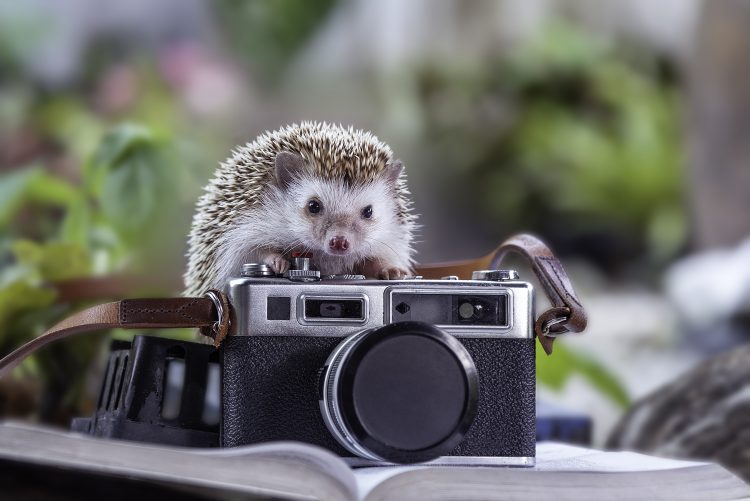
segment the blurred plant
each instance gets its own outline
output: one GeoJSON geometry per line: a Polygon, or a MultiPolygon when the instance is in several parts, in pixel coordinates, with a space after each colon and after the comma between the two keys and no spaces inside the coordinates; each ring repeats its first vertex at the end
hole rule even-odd
{"type": "MultiPolygon", "coordinates": [[[[71,280],[117,273],[127,273],[153,277],[148,283],[162,294],[174,294],[176,270],[181,271],[181,261],[174,259],[173,238],[184,239],[187,223],[174,229],[178,214],[191,213],[193,197],[181,196],[196,190],[186,188],[185,176],[177,161],[172,140],[145,127],[126,124],[115,128],[106,135],[84,166],[80,183],[73,183],[38,167],[17,171],[0,178],[0,227],[2,231],[2,262],[6,264],[0,274],[0,349],[4,354],[42,331],[72,309],[82,306],[61,298],[55,284],[71,280]],[[33,235],[40,243],[29,240],[23,235],[33,235]],[[24,221],[31,222],[34,228],[24,225],[24,221]]],[[[98,348],[100,339],[82,339],[57,345],[45,350],[24,366],[27,373],[42,380],[45,390],[42,411],[46,418],[62,409],[74,409],[86,369],[98,348]]]]}
{"type": "Polygon", "coordinates": [[[631,403],[627,392],[614,375],[596,361],[583,355],[574,352],[568,349],[560,342],[555,345],[554,354],[548,358],[538,342],[536,346],[537,374],[537,381],[544,386],[552,390],[561,390],[572,377],[580,377],[589,382],[591,386],[607,397],[617,406],[624,410],[631,403]]]}
{"type": "MultiPolygon", "coordinates": [[[[420,78],[427,132],[442,163],[457,164],[455,179],[472,179],[470,193],[461,193],[486,222],[486,229],[494,240],[519,229],[537,231],[553,242],[558,250],[573,250],[595,260],[610,273],[645,255],[650,265],[663,265],[683,248],[688,231],[682,184],[682,156],[677,95],[672,76],[659,62],[627,45],[612,46],[560,24],[543,31],[545,35],[486,68],[459,68],[453,73],[432,69],[424,71],[420,78]]],[[[459,184],[448,180],[444,184],[454,190],[459,184]]]]}
{"type": "Polygon", "coordinates": [[[222,0],[214,3],[217,14],[231,44],[240,60],[247,60],[259,82],[269,84],[276,83],[289,62],[321,23],[336,4],[338,0],[282,0],[271,2],[248,2],[241,0],[222,0]]]}
{"type": "MultiPolygon", "coordinates": [[[[15,26],[11,16],[0,24],[14,29],[0,30],[0,323],[0,350],[5,354],[68,314],[86,306],[78,293],[66,297],[72,288],[80,291],[93,282],[130,294],[173,295],[179,291],[185,241],[199,189],[218,157],[227,151],[226,129],[233,127],[225,118],[203,115],[196,121],[189,104],[164,72],[174,52],[164,51],[161,59],[112,57],[121,50],[115,41],[99,40],[87,54],[77,80],[53,89],[40,85],[21,62],[37,34],[51,33],[52,19],[30,19],[15,26]],[[121,279],[133,275],[137,280],[121,279]]],[[[82,397],[83,384],[94,356],[100,353],[105,336],[99,335],[53,344],[21,366],[14,375],[29,388],[40,388],[40,418],[62,422],[88,404],[82,397]]],[[[0,402],[6,401],[9,384],[0,388],[0,402]]],[[[187,329],[169,335],[193,337],[187,329]]]]}

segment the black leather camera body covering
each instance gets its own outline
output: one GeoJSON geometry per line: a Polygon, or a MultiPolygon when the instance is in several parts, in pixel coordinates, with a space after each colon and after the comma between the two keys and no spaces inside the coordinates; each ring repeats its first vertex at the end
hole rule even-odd
{"type": "MultiPolygon", "coordinates": [[[[339,444],[326,428],[319,409],[320,387],[319,373],[331,351],[342,341],[343,337],[313,337],[293,334],[284,336],[229,336],[221,348],[222,380],[222,401],[221,446],[228,447],[282,440],[300,441],[324,447],[344,457],[352,455],[339,444]]],[[[535,452],[535,339],[458,338],[474,360],[479,376],[479,403],[476,418],[462,442],[449,455],[506,458],[534,458],[535,452]]]]}

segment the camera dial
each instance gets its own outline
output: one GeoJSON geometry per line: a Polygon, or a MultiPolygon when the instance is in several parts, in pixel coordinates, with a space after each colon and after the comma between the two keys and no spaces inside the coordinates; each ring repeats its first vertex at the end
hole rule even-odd
{"type": "Polygon", "coordinates": [[[363,458],[394,463],[409,463],[427,461],[449,453],[460,443],[475,418],[478,401],[478,379],[476,367],[469,353],[459,341],[433,325],[421,322],[398,322],[380,328],[360,332],[345,339],[330,355],[322,372],[320,408],[326,426],[338,442],[350,452],[363,458]]]}
{"type": "Polygon", "coordinates": [[[514,270],[504,269],[499,269],[497,270],[483,270],[473,271],[472,276],[472,280],[495,281],[517,280],[519,277],[518,273],[514,270]]]}
{"type": "Polygon", "coordinates": [[[332,275],[326,275],[321,278],[328,280],[364,280],[366,277],[360,274],[336,274],[332,275]]]}
{"type": "Polygon", "coordinates": [[[300,282],[312,282],[319,281],[321,277],[320,272],[317,270],[312,269],[311,264],[310,255],[302,253],[294,253],[291,258],[290,269],[283,274],[283,277],[291,281],[300,282]]]}
{"type": "Polygon", "coordinates": [[[254,278],[267,277],[275,276],[275,274],[270,267],[264,264],[256,263],[247,263],[242,266],[242,277],[254,278]]]}

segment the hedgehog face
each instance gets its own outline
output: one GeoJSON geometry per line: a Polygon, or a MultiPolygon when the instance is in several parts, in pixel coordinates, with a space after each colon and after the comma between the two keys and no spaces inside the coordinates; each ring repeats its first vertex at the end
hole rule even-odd
{"type": "Polygon", "coordinates": [[[302,175],[286,186],[286,192],[288,223],[286,229],[292,239],[301,243],[302,247],[318,256],[327,255],[356,260],[372,255],[372,249],[388,245],[390,229],[399,224],[392,186],[386,177],[355,186],[348,186],[343,180],[326,180],[310,175],[302,175]]]}

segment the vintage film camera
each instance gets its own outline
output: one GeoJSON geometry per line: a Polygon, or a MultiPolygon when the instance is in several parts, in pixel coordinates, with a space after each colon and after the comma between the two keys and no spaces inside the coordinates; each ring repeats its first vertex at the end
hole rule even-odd
{"type": "Polygon", "coordinates": [[[295,258],[293,268],[283,276],[275,276],[265,265],[245,264],[242,276],[230,281],[227,290],[233,308],[232,333],[216,352],[208,345],[139,337],[130,349],[113,350],[97,411],[92,418],[76,420],[73,428],[99,436],[160,441],[170,443],[229,447],[280,440],[294,440],[322,446],[358,464],[420,462],[442,457],[443,463],[533,466],[535,453],[535,373],[534,302],[532,286],[510,270],[476,271],[472,280],[409,278],[397,281],[368,280],[355,275],[321,277],[306,258],[295,258]],[[170,387],[183,386],[177,397],[170,387]],[[215,394],[220,385],[220,408],[215,394]],[[174,385],[175,373],[181,381],[174,385]]]}
{"type": "Polygon", "coordinates": [[[533,331],[533,292],[530,284],[519,280],[514,270],[476,271],[473,280],[423,280],[416,278],[398,281],[367,280],[359,276],[318,277],[316,271],[308,270],[305,258],[296,258],[296,266],[283,278],[272,277],[264,266],[245,265],[243,277],[229,281],[228,293],[236,313],[235,333],[222,344],[222,447],[277,440],[297,440],[322,446],[341,455],[391,462],[425,461],[440,456],[456,456],[466,463],[472,457],[510,465],[533,465],[535,446],[535,351],[533,331]]]}

